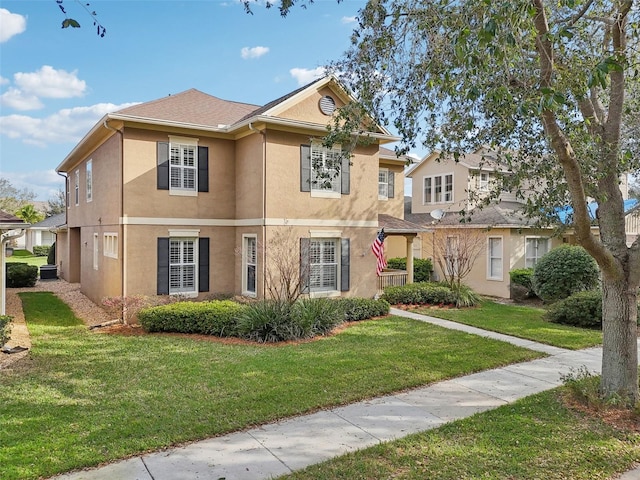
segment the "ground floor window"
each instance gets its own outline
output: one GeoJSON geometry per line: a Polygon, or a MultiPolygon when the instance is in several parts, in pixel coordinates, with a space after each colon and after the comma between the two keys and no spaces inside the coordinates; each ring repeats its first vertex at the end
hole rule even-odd
{"type": "Polygon", "coordinates": [[[542,256],[549,251],[549,238],[537,237],[526,237],[525,242],[525,268],[533,268],[542,256]]]}
{"type": "Polygon", "coordinates": [[[503,241],[501,237],[488,237],[488,279],[501,280],[503,279],[503,241]]]}
{"type": "Polygon", "coordinates": [[[243,293],[248,295],[255,296],[257,292],[257,240],[256,236],[247,236],[249,235],[243,237],[243,253],[244,251],[243,260],[243,293]]]}
{"type": "Polygon", "coordinates": [[[196,241],[193,239],[177,239],[171,238],[169,246],[169,294],[184,293],[193,293],[197,292],[196,277],[197,268],[196,257],[196,241]]]}
{"type": "Polygon", "coordinates": [[[309,284],[311,292],[333,291],[338,290],[338,241],[335,239],[311,239],[309,255],[310,261],[309,284]]]}

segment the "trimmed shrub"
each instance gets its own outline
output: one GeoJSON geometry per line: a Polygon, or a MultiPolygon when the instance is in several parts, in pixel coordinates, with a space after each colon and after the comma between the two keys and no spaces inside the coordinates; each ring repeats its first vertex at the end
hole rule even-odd
{"type": "Polygon", "coordinates": [[[137,314],[138,320],[146,332],[171,332],[205,334],[223,337],[236,335],[236,325],[237,319],[248,307],[232,301],[225,300],[221,301],[201,302],[181,302],[142,309],[137,314]]]}
{"type": "Polygon", "coordinates": [[[381,298],[385,300],[391,305],[400,304],[411,304],[452,305],[456,303],[456,296],[452,290],[448,287],[437,283],[421,282],[400,286],[394,286],[385,288],[381,298]]]}
{"type": "Polygon", "coordinates": [[[33,254],[36,256],[48,256],[51,249],[51,247],[49,246],[34,246],[33,249],[33,254]]]}
{"type": "Polygon", "coordinates": [[[545,302],[550,303],[566,298],[575,293],[586,290],[592,290],[598,287],[599,279],[599,270],[595,261],[586,251],[583,247],[577,246],[564,245],[550,251],[541,258],[535,266],[532,278],[532,283],[535,294],[545,302]]]}
{"type": "MultiPolygon", "coordinates": [[[[602,291],[598,289],[596,290],[584,291],[576,293],[551,305],[545,315],[546,319],[552,322],[586,328],[602,328],[602,291]]],[[[640,322],[640,305],[638,312],[638,322],[640,322]]]]}
{"type": "Polygon", "coordinates": [[[6,315],[0,315],[0,347],[4,346],[10,338],[11,326],[11,322],[13,317],[6,315]]]}
{"type": "Polygon", "coordinates": [[[55,265],[56,263],[56,242],[54,242],[51,246],[48,253],[47,258],[47,264],[51,265],[55,265]]]}
{"type": "Polygon", "coordinates": [[[6,286],[10,288],[33,287],[36,283],[38,275],[38,267],[24,263],[12,262],[6,262],[6,286]]]}
{"type": "Polygon", "coordinates": [[[306,298],[296,301],[292,308],[292,322],[300,326],[302,335],[304,335],[298,338],[310,338],[320,335],[325,335],[342,323],[345,315],[343,304],[332,299],[322,298],[306,298]]]}
{"type": "MultiPolygon", "coordinates": [[[[430,281],[433,270],[433,266],[430,259],[424,259],[414,258],[414,282],[426,282],[430,281]]],[[[393,269],[406,270],[407,258],[392,258],[387,260],[387,267],[393,269]]]]}
{"type": "Polygon", "coordinates": [[[337,302],[341,303],[344,310],[345,311],[344,316],[345,321],[357,321],[375,317],[388,315],[390,307],[389,302],[383,299],[378,299],[356,298],[351,297],[347,298],[340,298],[337,302]]]}
{"type": "Polygon", "coordinates": [[[510,271],[509,274],[511,283],[522,286],[526,288],[533,293],[533,289],[532,280],[534,268],[523,268],[521,269],[515,269],[510,271]]]}

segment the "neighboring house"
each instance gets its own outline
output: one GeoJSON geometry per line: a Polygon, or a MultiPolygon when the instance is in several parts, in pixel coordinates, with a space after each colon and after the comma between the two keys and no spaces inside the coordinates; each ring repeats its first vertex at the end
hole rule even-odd
{"type": "Polygon", "coordinates": [[[21,219],[15,216],[0,210],[0,315],[5,315],[6,295],[6,281],[5,268],[7,249],[9,242],[22,236],[25,228],[29,226],[21,219]]]}
{"type": "Polygon", "coordinates": [[[41,221],[30,225],[25,232],[24,248],[32,252],[34,246],[51,246],[56,240],[56,232],[59,227],[65,224],[66,218],[66,214],[62,213],[48,217],[41,221]]]}
{"type": "MultiPolygon", "coordinates": [[[[480,294],[510,298],[510,281],[509,272],[514,269],[533,267],[540,258],[551,249],[563,244],[576,244],[572,229],[567,229],[558,234],[554,228],[537,228],[522,213],[522,204],[511,192],[503,192],[498,201],[481,209],[476,208],[478,198],[490,190],[500,166],[490,151],[482,149],[462,157],[457,161],[440,157],[438,152],[428,155],[406,175],[412,179],[412,197],[408,198],[405,208],[405,219],[419,225],[431,227],[431,232],[421,234],[418,244],[421,251],[417,256],[433,259],[436,277],[441,279],[443,275],[438,262],[463,241],[480,244],[476,262],[464,282],[480,294]],[[473,212],[461,218],[460,211],[473,212]]],[[[633,241],[640,231],[640,211],[637,200],[627,200],[624,205],[627,218],[628,241],[633,241]]],[[[571,209],[563,209],[559,220],[564,221],[570,217],[571,209]]],[[[626,183],[622,183],[623,193],[626,193],[626,183]]],[[[591,204],[591,209],[595,216],[595,206],[591,204]]]]}
{"type": "MultiPolygon", "coordinates": [[[[403,223],[404,160],[379,146],[398,140],[381,126],[365,133],[369,141],[358,143],[350,157],[343,154],[339,145],[328,148],[321,144],[336,109],[353,100],[332,76],[314,82],[264,106],[222,100],[194,89],[108,114],[93,127],[56,169],[67,175],[67,220],[65,229],[58,232],[57,249],[58,273],[69,282],[80,282],[82,291],[96,303],[109,296],[178,294],[203,299],[226,293],[261,298],[270,296],[267,279],[291,275],[283,264],[294,261],[303,292],[311,296],[350,296],[373,297],[377,291],[376,260],[369,246],[388,217],[403,223]]],[[[385,232],[404,236],[408,246],[418,232],[399,229],[396,223],[385,232]]]]}

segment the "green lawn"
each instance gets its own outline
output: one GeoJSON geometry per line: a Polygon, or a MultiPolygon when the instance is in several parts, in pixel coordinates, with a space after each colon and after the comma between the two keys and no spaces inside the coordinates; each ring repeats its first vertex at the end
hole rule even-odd
{"type": "Polygon", "coordinates": [[[539,353],[511,345],[402,318],[390,317],[359,323],[334,336],[306,343],[275,346],[253,345],[231,345],[167,335],[120,336],[89,332],[63,303],[50,293],[32,292],[20,294],[33,343],[30,356],[11,371],[0,370],[0,479],[33,479],[117,459],[179,443],[205,438],[325,407],[339,405],[506,364],[541,357],[539,353]]]}
{"type": "Polygon", "coordinates": [[[26,250],[19,249],[15,249],[12,256],[6,258],[6,262],[13,262],[26,263],[30,265],[34,265],[38,267],[47,264],[47,256],[35,256],[30,252],[26,250]]]}
{"type": "Polygon", "coordinates": [[[640,434],[617,430],[597,419],[584,416],[567,409],[561,401],[557,389],[525,398],[515,403],[462,420],[445,425],[441,428],[409,436],[399,440],[379,445],[334,459],[282,478],[291,480],[376,479],[429,480],[469,480],[473,479],[494,480],[587,480],[608,479],[631,468],[640,457],[640,434]]]}
{"type": "Polygon", "coordinates": [[[545,310],[541,308],[497,303],[490,301],[484,301],[479,307],[460,309],[433,308],[423,307],[412,310],[418,313],[454,321],[484,329],[569,349],[580,349],[602,344],[602,332],[598,330],[592,330],[557,324],[546,321],[543,317],[545,310]]]}

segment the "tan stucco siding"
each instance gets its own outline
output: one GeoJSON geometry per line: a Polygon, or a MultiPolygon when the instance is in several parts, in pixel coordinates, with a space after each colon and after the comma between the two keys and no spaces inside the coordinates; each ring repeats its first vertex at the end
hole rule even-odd
{"type": "Polygon", "coordinates": [[[236,219],[258,219],[263,217],[263,211],[264,185],[262,179],[265,166],[264,161],[266,134],[253,133],[255,134],[242,138],[236,142],[235,160],[236,206],[236,219]]]}
{"type": "Polygon", "coordinates": [[[168,190],[157,189],[157,142],[168,142],[170,137],[169,133],[134,130],[125,130],[124,149],[124,215],[131,217],[162,218],[233,218],[235,214],[235,166],[234,162],[235,148],[234,141],[210,138],[199,135],[190,136],[179,135],[184,138],[197,139],[198,146],[208,147],[209,192],[199,192],[191,196],[184,196],[168,190]]]}
{"type": "Polygon", "coordinates": [[[394,173],[394,198],[378,199],[378,212],[381,214],[386,214],[398,218],[404,218],[404,167],[400,165],[395,165],[381,164],[378,168],[384,168],[394,173]]]}
{"type": "Polygon", "coordinates": [[[310,192],[302,192],[300,182],[300,145],[309,145],[310,141],[309,136],[273,131],[268,131],[266,184],[267,208],[266,217],[278,219],[315,219],[361,221],[377,221],[377,206],[378,189],[377,184],[378,172],[377,145],[357,148],[351,161],[350,174],[350,193],[340,195],[336,198],[318,198],[310,192]]]}
{"type": "Polygon", "coordinates": [[[311,122],[319,124],[329,124],[333,118],[322,113],[319,107],[320,99],[326,95],[331,96],[334,100],[337,108],[341,108],[344,104],[337,94],[329,87],[325,87],[317,91],[315,91],[301,101],[289,106],[279,113],[278,117],[307,122],[311,122]]]}

